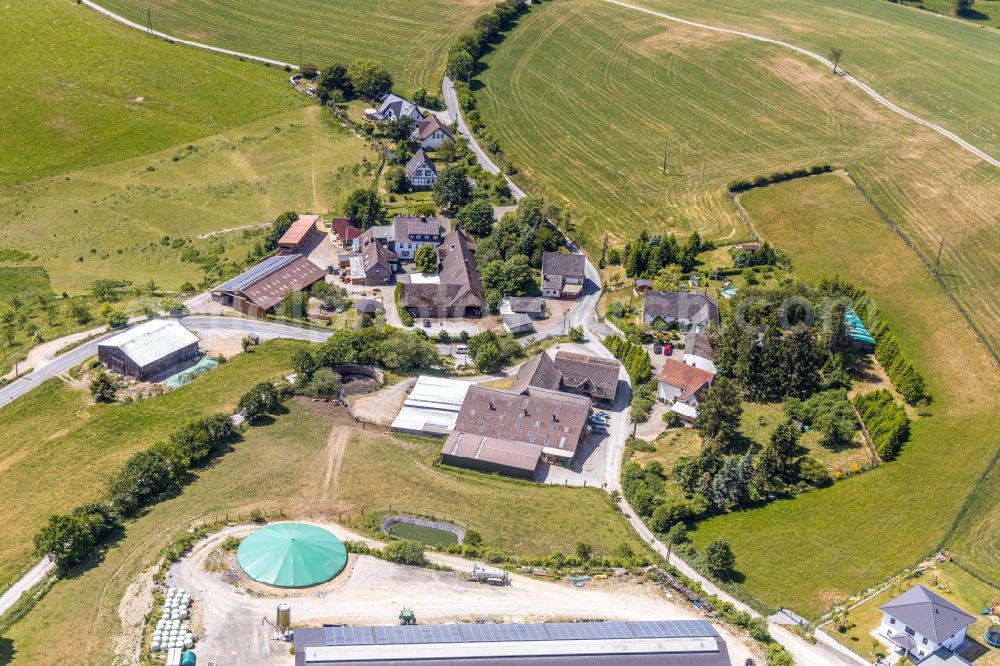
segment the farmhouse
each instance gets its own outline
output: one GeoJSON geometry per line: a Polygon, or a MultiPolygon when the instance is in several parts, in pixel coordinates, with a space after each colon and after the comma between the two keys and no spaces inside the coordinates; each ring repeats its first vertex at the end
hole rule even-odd
{"type": "Polygon", "coordinates": [[[468,382],[438,377],[420,376],[404,401],[402,409],[391,424],[392,431],[421,435],[436,436],[446,436],[454,427],[461,407],[472,384],[468,382]]]}
{"type": "Polygon", "coordinates": [[[267,259],[234,278],[212,289],[212,300],[234,308],[241,313],[256,317],[263,318],[288,294],[304,290],[314,283],[323,279],[327,273],[300,254],[278,255],[267,259]]]}
{"type": "Polygon", "coordinates": [[[585,257],[580,254],[571,254],[556,252],[544,252],[542,259],[542,288],[543,296],[553,298],[576,298],[582,293],[585,280],[585,257]]]}
{"type": "Polygon", "coordinates": [[[596,401],[613,402],[616,396],[620,366],[618,361],[589,355],[565,351],[558,351],[553,359],[543,352],[522,365],[519,369],[511,388],[512,392],[525,393],[532,387],[574,393],[587,396],[596,401]]]}
{"type": "Polygon", "coordinates": [[[642,321],[646,324],[652,325],[658,321],[668,324],[675,322],[685,327],[695,325],[719,325],[719,314],[717,304],[706,296],[697,293],[681,292],[647,291],[644,297],[642,315],[642,321]]]}
{"type": "Polygon", "coordinates": [[[714,363],[715,353],[708,335],[705,331],[701,331],[692,329],[687,334],[685,338],[685,347],[683,357],[683,362],[715,374],[717,371],[714,363]]]}
{"type": "Polygon", "coordinates": [[[400,306],[416,317],[459,318],[478,317],[483,315],[487,308],[485,293],[476,264],[473,242],[462,230],[447,233],[438,249],[440,260],[439,282],[413,283],[404,286],[400,298],[400,306]]]}
{"type": "Polygon", "coordinates": [[[162,373],[174,365],[197,357],[199,339],[176,320],[164,319],[156,319],[120,333],[98,344],[98,360],[110,371],[140,380],[162,373]]]}
{"type": "Polygon", "coordinates": [[[319,219],[319,215],[302,215],[297,219],[281,237],[278,241],[278,249],[281,254],[292,254],[301,252],[304,249],[308,249],[310,242],[318,231],[316,226],[319,219]]]}
{"type": "Polygon", "coordinates": [[[954,604],[921,585],[916,585],[879,608],[883,613],[883,620],[877,631],[878,635],[887,639],[901,655],[918,663],[932,655],[937,656],[945,664],[952,655],[951,651],[959,648],[965,642],[966,628],[977,620],[954,604]]]}
{"type": "Polygon", "coordinates": [[[383,100],[378,110],[377,114],[373,114],[373,119],[388,122],[396,120],[403,117],[409,117],[417,123],[424,118],[417,105],[403,98],[393,94],[389,94],[383,100]]]}
{"type": "Polygon", "coordinates": [[[405,173],[413,189],[428,189],[432,188],[437,179],[437,172],[434,163],[421,147],[407,163],[405,167],[405,173]]]}
{"type": "Polygon", "coordinates": [[[709,622],[702,620],[523,624],[460,624],[401,626],[296,628],[295,633],[295,666],[405,666],[409,664],[424,666],[450,666],[469,663],[478,666],[562,666],[573,664],[600,666],[729,666],[730,660],[726,642],[709,622]]]}
{"type": "Polygon", "coordinates": [[[427,244],[437,246],[441,244],[444,231],[444,226],[441,220],[435,217],[424,217],[397,216],[393,219],[392,226],[393,230],[391,248],[401,260],[412,260],[417,249],[421,246],[427,244]]]}
{"type": "Polygon", "coordinates": [[[686,420],[693,420],[697,415],[697,406],[699,397],[703,390],[710,386],[715,377],[714,373],[668,358],[665,362],[658,379],[658,386],[657,395],[658,399],[672,404],[672,410],[686,420]]]}
{"type": "Polygon", "coordinates": [[[570,466],[581,439],[588,430],[587,421],[590,411],[590,402],[587,398],[529,386],[526,395],[472,385],[468,391],[455,424],[454,431],[442,447],[442,456],[451,464],[484,471],[492,471],[530,478],[539,460],[570,466]]]}
{"type": "Polygon", "coordinates": [[[427,150],[437,150],[440,145],[446,141],[454,139],[453,134],[450,128],[435,115],[431,114],[417,123],[414,134],[422,149],[427,150]]]}
{"type": "Polygon", "coordinates": [[[336,245],[346,248],[350,248],[354,240],[360,236],[362,232],[346,218],[333,218],[331,221],[331,239],[336,245]]]}
{"type": "Polygon", "coordinates": [[[369,229],[357,239],[359,248],[357,253],[351,256],[350,263],[351,283],[368,286],[381,286],[389,284],[395,271],[397,258],[389,249],[374,236],[373,229],[369,229]]]}

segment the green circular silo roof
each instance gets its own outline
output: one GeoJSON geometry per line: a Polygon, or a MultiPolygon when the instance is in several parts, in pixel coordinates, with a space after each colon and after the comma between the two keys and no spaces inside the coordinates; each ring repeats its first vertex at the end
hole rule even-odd
{"type": "Polygon", "coordinates": [[[311,586],[330,580],[342,571],[347,561],[347,551],[341,540],[327,530],[316,526],[300,523],[279,523],[258,530],[243,540],[237,551],[237,560],[244,572],[254,580],[277,587],[298,588],[311,586]]]}

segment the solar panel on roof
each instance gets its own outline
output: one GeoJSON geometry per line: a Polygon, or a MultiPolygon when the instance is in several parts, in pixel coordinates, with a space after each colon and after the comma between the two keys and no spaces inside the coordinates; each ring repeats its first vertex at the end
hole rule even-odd
{"type": "Polygon", "coordinates": [[[372,632],[372,628],[368,627],[325,627],[325,633],[326,646],[369,645],[375,644],[375,639],[372,632]]]}
{"type": "Polygon", "coordinates": [[[243,273],[216,287],[215,291],[241,291],[265,277],[299,259],[303,255],[295,254],[276,255],[266,259],[243,273]]]}
{"type": "Polygon", "coordinates": [[[525,641],[539,641],[550,640],[543,625],[519,624],[506,625],[498,624],[484,624],[482,625],[459,625],[459,629],[465,641],[478,642],[525,641]]]}

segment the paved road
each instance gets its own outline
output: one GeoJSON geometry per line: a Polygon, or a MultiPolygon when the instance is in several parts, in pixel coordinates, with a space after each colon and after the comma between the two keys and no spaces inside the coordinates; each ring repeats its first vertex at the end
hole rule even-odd
{"type": "Polygon", "coordinates": [[[55,567],[55,563],[47,557],[40,560],[32,569],[0,596],[0,617],[19,599],[22,594],[43,580],[55,567]]]}
{"type": "MultiPolygon", "coordinates": [[[[772,44],[787,48],[819,62],[832,69],[833,63],[821,55],[790,43],[761,35],[732,29],[723,28],[678,17],[625,2],[621,0],[603,0],[606,2],[663,19],[702,29],[736,36],[772,44]]],[[[1000,161],[946,129],[907,111],[878,93],[868,85],[849,74],[840,70],[840,74],[844,80],[854,85],[881,105],[896,113],[941,135],[995,167],[1000,167],[1000,161]]]]}

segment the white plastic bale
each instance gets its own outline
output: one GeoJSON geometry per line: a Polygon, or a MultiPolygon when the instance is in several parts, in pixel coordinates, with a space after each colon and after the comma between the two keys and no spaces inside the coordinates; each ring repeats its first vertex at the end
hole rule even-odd
{"type": "Polygon", "coordinates": [[[188,619],[189,615],[189,611],[185,609],[180,611],[180,618],[183,619],[188,619]]]}
{"type": "Polygon", "coordinates": [[[193,646],[193,641],[190,639],[186,639],[184,642],[184,647],[190,650],[193,646]]]}

